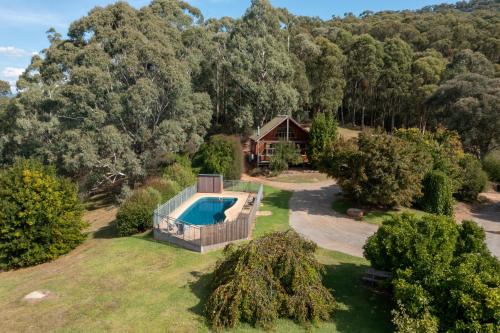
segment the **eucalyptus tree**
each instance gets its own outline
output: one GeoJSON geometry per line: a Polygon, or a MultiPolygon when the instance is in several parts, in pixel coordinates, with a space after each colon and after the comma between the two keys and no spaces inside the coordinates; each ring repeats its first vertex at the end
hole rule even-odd
{"type": "MultiPolygon", "coordinates": [[[[387,39],[384,43],[384,63],[379,82],[379,92],[382,102],[381,108],[389,111],[391,120],[390,127],[392,131],[395,127],[395,121],[396,115],[400,115],[402,109],[408,105],[407,103],[410,91],[411,75],[411,71],[413,52],[410,46],[404,41],[398,37],[387,39]]],[[[407,113],[404,116],[406,120],[407,113]]]]}
{"type": "Polygon", "coordinates": [[[482,75],[489,77],[493,77],[495,74],[495,68],[491,61],[488,60],[483,54],[479,52],[475,52],[469,49],[464,49],[466,50],[462,50],[453,56],[452,60],[447,67],[444,75],[444,79],[447,80],[451,79],[459,75],[470,73],[474,73],[482,75]]]}
{"type": "Polygon", "coordinates": [[[339,47],[324,37],[318,37],[315,41],[319,47],[320,51],[319,55],[311,60],[309,65],[310,79],[312,88],[311,95],[311,102],[313,109],[317,112],[332,112],[336,115],[338,107],[341,105],[346,83],[344,76],[344,70],[346,58],[339,47]]]}
{"type": "Polygon", "coordinates": [[[374,96],[376,85],[382,70],[383,62],[383,49],[381,44],[369,35],[364,34],[357,37],[352,44],[347,56],[347,64],[346,73],[347,83],[346,96],[347,104],[352,114],[352,121],[354,126],[356,123],[356,111],[361,109],[361,126],[364,126],[365,120],[365,114],[367,107],[374,96]]]}
{"type": "Polygon", "coordinates": [[[435,110],[437,118],[441,121],[450,129],[458,132],[465,148],[469,151],[482,158],[490,151],[498,147],[500,140],[500,78],[491,78],[477,74],[466,74],[460,75],[440,86],[434,94],[427,101],[428,105],[435,110]]]}
{"type": "Polygon", "coordinates": [[[144,176],[151,161],[166,152],[184,151],[190,145],[199,145],[210,123],[212,107],[209,95],[192,90],[191,75],[198,69],[200,59],[193,58],[189,49],[183,42],[183,38],[197,20],[203,19],[198,11],[184,3],[172,0],[155,0],[149,5],[137,10],[122,1],[106,7],[96,7],[86,16],[72,23],[66,39],[54,31],[49,32],[50,46],[42,52],[43,56],[35,56],[18,83],[21,92],[14,111],[16,122],[11,134],[11,144],[18,147],[18,154],[39,156],[47,161],[55,162],[64,173],[79,179],[93,187],[144,176]]]}
{"type": "Polygon", "coordinates": [[[428,107],[424,102],[429,97],[438,89],[446,65],[446,61],[440,53],[434,50],[427,50],[427,51],[415,54],[415,59],[413,60],[411,72],[412,76],[411,89],[411,106],[414,111],[417,118],[415,122],[418,123],[419,128],[423,133],[426,130],[428,114],[428,107]]]}
{"type": "Polygon", "coordinates": [[[294,70],[291,57],[287,50],[287,45],[283,37],[279,13],[271,6],[267,0],[253,0],[251,6],[242,18],[236,25],[230,37],[229,44],[230,60],[232,68],[231,73],[232,80],[231,89],[231,106],[233,115],[231,119],[236,126],[244,131],[248,131],[254,126],[262,126],[266,121],[279,114],[288,114],[298,108],[299,94],[293,87],[294,70]]]}

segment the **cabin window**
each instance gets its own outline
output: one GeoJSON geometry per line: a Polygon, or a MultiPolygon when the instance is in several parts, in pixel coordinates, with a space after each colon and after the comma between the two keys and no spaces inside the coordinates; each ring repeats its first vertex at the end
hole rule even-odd
{"type": "Polygon", "coordinates": [[[268,156],[273,156],[275,152],[275,144],[268,144],[266,147],[265,151],[265,155],[268,156]]]}
{"type": "MultiPolygon", "coordinates": [[[[278,128],[277,133],[277,137],[280,139],[286,140],[287,138],[287,129],[285,125],[284,127],[282,127],[278,128]]],[[[289,140],[293,140],[295,139],[294,132],[290,127],[288,138],[289,140]]]]}
{"type": "Polygon", "coordinates": [[[286,127],[280,127],[279,129],[278,127],[277,133],[277,137],[280,139],[286,139],[287,137],[287,131],[286,127]]]}

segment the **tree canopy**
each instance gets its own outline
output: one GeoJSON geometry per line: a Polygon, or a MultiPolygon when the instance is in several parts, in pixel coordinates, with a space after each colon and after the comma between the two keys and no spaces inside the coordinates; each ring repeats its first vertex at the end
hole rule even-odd
{"type": "MultiPolygon", "coordinates": [[[[275,8],[266,0],[254,0],[241,18],[205,19],[199,10],[179,0],[155,0],[138,10],[123,2],[96,8],[71,24],[66,37],[53,29],[48,31],[49,46],[34,57],[17,83],[18,93],[6,103],[0,103],[0,163],[9,164],[18,156],[34,156],[57,166],[59,172],[76,179],[83,190],[98,189],[125,181],[131,184],[148,176],[155,161],[166,153],[186,153],[192,155],[197,151],[207,134],[235,134],[244,136],[279,114],[289,114],[301,121],[311,121],[318,112],[332,112],[340,123],[389,129],[416,127],[422,131],[433,130],[442,124],[458,132],[466,150],[482,158],[499,144],[498,76],[500,71],[500,39],[498,35],[499,4],[495,1],[472,1],[426,7],[416,11],[365,12],[358,16],[350,14],[325,20],[292,14],[285,8],[275,8]]],[[[7,84],[1,84],[0,98],[7,94],[7,84]]]]}

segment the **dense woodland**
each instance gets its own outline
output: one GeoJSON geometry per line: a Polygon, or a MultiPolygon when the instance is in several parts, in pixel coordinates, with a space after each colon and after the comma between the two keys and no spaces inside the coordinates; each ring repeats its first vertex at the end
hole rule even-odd
{"type": "MultiPolygon", "coordinates": [[[[97,189],[126,180],[132,183],[142,180],[155,168],[166,153],[195,153],[208,135],[218,133],[245,135],[278,114],[290,114],[306,123],[317,113],[334,112],[340,124],[383,128],[388,131],[402,127],[417,127],[424,132],[442,125],[459,133],[465,150],[482,158],[500,143],[500,4],[496,1],[475,1],[427,7],[417,11],[364,13],[359,16],[350,14],[325,20],[291,15],[286,9],[274,8],[265,0],[254,0],[242,18],[205,19],[200,11],[187,3],[173,0],[156,0],[138,10],[123,2],[94,9],[86,16],[72,23],[66,37],[52,29],[48,31],[49,46],[34,57],[17,84],[19,94],[7,101],[5,97],[0,105],[0,164],[11,164],[16,156],[35,157],[57,166],[59,172],[78,181],[82,190],[97,189]]],[[[2,94],[7,95],[8,87],[2,87],[2,94]]]]}

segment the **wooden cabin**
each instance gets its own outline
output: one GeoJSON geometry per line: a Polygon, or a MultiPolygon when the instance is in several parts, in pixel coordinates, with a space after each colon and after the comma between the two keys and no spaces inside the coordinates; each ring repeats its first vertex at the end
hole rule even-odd
{"type": "Polygon", "coordinates": [[[276,144],[281,141],[289,141],[295,143],[300,150],[304,163],[307,162],[307,154],[306,156],[309,132],[291,117],[286,115],[284,116],[277,116],[261,128],[258,128],[254,135],[250,137],[251,146],[249,160],[253,165],[260,166],[269,164],[270,159],[274,153],[276,144]]]}

